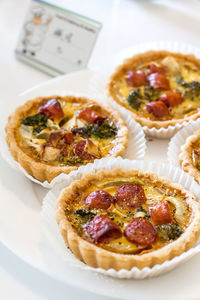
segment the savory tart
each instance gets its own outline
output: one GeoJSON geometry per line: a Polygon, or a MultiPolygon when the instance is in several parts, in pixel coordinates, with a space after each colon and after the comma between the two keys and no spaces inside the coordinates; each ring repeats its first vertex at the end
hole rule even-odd
{"type": "Polygon", "coordinates": [[[10,116],[6,127],[7,141],[10,151],[13,156],[29,174],[41,181],[47,180],[49,182],[55,177],[61,173],[68,173],[77,169],[80,165],[84,165],[95,160],[104,157],[122,155],[127,147],[128,141],[128,130],[118,112],[114,111],[108,106],[102,106],[87,98],[82,97],[66,96],[64,97],[56,96],[50,97],[41,97],[27,101],[24,105],[17,108],[13,115],[10,116]]]}
{"type": "Polygon", "coordinates": [[[117,102],[131,111],[133,118],[144,126],[151,128],[166,128],[170,125],[174,126],[178,123],[180,124],[186,121],[200,117],[200,60],[192,55],[187,55],[165,51],[150,51],[145,53],[136,55],[133,57],[124,61],[122,65],[118,67],[111,77],[107,87],[109,95],[117,102]]]}
{"type": "Polygon", "coordinates": [[[153,173],[143,173],[137,170],[131,170],[115,169],[113,170],[101,170],[94,174],[85,174],[83,178],[74,182],[68,187],[63,190],[57,204],[57,221],[64,240],[68,246],[78,259],[93,267],[106,269],[113,268],[117,270],[124,269],[130,270],[134,266],[140,269],[147,267],[152,267],[156,264],[160,264],[167,260],[169,260],[194,246],[200,234],[200,205],[193,194],[177,184],[173,184],[167,179],[158,177],[153,173]]]}
{"type": "Polygon", "coordinates": [[[198,130],[194,132],[194,134],[188,137],[184,145],[182,145],[179,156],[179,161],[181,166],[184,171],[189,173],[192,177],[193,176],[196,181],[200,184],[200,130],[198,130]]]}

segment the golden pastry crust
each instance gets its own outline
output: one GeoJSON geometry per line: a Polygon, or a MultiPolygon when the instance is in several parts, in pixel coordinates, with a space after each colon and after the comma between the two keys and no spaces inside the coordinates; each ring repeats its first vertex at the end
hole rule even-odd
{"type": "Polygon", "coordinates": [[[77,166],[55,166],[35,160],[34,158],[29,155],[20,147],[16,138],[16,132],[21,120],[26,117],[33,107],[41,103],[42,100],[59,99],[69,101],[73,103],[77,103],[86,104],[89,106],[95,107],[97,111],[109,117],[109,119],[117,124],[117,134],[114,145],[110,152],[108,153],[107,157],[111,156],[115,157],[124,154],[128,144],[128,129],[125,123],[121,118],[119,113],[115,111],[109,106],[106,105],[102,106],[96,102],[90,99],[84,97],[80,97],[68,96],[62,97],[55,95],[50,96],[52,97],[39,97],[28,101],[23,105],[17,108],[13,114],[8,118],[8,122],[5,129],[7,135],[6,138],[9,149],[12,155],[17,162],[32,176],[42,182],[46,180],[49,182],[54,178],[60,174],[65,173],[67,174],[74,170],[78,168],[77,166]]]}
{"type": "Polygon", "coordinates": [[[119,100],[114,91],[114,86],[117,79],[123,75],[125,70],[130,70],[130,68],[136,68],[140,65],[149,62],[165,58],[165,57],[170,56],[176,58],[186,60],[184,61],[192,63],[200,70],[200,60],[195,57],[195,56],[191,54],[187,54],[175,53],[167,51],[161,50],[163,51],[150,51],[140,54],[136,55],[131,58],[125,60],[123,64],[119,66],[116,70],[112,75],[107,85],[107,92],[110,97],[115,100],[118,104],[122,105],[131,112],[133,118],[143,126],[147,126],[149,128],[156,128],[158,129],[163,128],[167,128],[170,126],[174,126],[177,124],[182,124],[183,122],[187,122],[191,120],[195,120],[200,117],[200,111],[196,110],[193,111],[182,118],[178,119],[164,120],[163,121],[157,120],[151,120],[141,116],[134,111],[127,103],[123,103],[119,100]]]}
{"type": "Polygon", "coordinates": [[[200,137],[200,130],[196,130],[193,135],[189,136],[186,140],[185,144],[183,145],[182,145],[179,156],[179,162],[183,170],[191,175],[196,181],[196,182],[200,184],[200,171],[194,166],[192,156],[193,145],[197,142],[200,137]]]}
{"type": "Polygon", "coordinates": [[[157,264],[160,264],[167,260],[179,255],[190,248],[194,246],[200,233],[200,206],[195,197],[194,194],[184,189],[184,187],[178,184],[171,183],[167,178],[159,177],[152,172],[144,173],[138,170],[131,170],[115,169],[113,170],[101,170],[94,174],[85,174],[83,178],[74,182],[68,187],[63,190],[57,203],[57,212],[56,216],[60,231],[67,246],[68,246],[78,259],[95,268],[99,267],[107,270],[108,269],[113,268],[116,270],[125,269],[129,270],[135,267],[141,269],[145,267],[152,267],[157,264]],[[139,255],[115,253],[104,249],[93,244],[82,238],[72,226],[66,215],[67,202],[71,204],[75,201],[74,196],[90,184],[97,181],[102,181],[108,178],[115,178],[118,176],[133,176],[133,175],[162,184],[174,189],[186,198],[187,204],[191,210],[191,218],[190,223],[186,230],[178,239],[155,251],[139,255]]]}

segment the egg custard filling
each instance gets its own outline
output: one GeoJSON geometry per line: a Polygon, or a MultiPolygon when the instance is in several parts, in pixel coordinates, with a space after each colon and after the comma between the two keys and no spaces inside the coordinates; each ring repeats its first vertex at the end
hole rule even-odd
{"type": "Polygon", "coordinates": [[[200,61],[193,56],[167,52],[168,51],[151,51],[146,53],[135,56],[125,61],[123,65],[121,65],[111,77],[108,87],[109,95],[120,104],[124,106],[135,114],[135,115],[150,121],[166,121],[184,119],[198,112],[200,108],[200,61]]]}
{"type": "Polygon", "coordinates": [[[187,201],[187,197],[177,189],[159,181],[153,181],[147,177],[132,175],[126,176],[125,174],[117,177],[110,176],[105,179],[102,177],[98,180],[92,180],[82,189],[81,185],[79,191],[77,189],[72,200],[66,202],[65,213],[67,219],[77,234],[87,241],[109,251],[122,254],[137,254],[142,255],[159,249],[177,240],[187,229],[191,222],[192,212],[191,208],[187,201]]]}

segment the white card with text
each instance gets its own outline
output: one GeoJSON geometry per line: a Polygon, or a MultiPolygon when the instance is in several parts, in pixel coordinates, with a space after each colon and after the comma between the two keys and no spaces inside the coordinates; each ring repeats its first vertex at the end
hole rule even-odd
{"type": "Polygon", "coordinates": [[[95,44],[99,32],[101,28],[101,23],[98,22],[86,17],[48,3],[48,2],[40,0],[32,0],[22,29],[19,38],[16,50],[16,56],[21,60],[53,76],[83,69],[86,67],[95,44]]]}

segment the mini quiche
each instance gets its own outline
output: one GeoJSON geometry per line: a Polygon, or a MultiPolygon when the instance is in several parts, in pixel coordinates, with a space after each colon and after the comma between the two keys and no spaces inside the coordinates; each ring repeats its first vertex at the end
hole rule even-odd
{"type": "Polygon", "coordinates": [[[131,58],[126,60],[115,72],[111,77],[107,87],[109,95],[117,102],[130,110],[134,119],[142,125],[151,128],[166,128],[170,125],[174,126],[178,123],[180,124],[186,121],[200,117],[200,60],[191,55],[187,55],[165,51],[150,51],[145,53],[136,55],[131,58]]]}
{"type": "Polygon", "coordinates": [[[154,173],[143,173],[137,170],[131,170],[115,169],[113,170],[101,170],[94,174],[87,174],[81,179],[76,181],[62,191],[61,195],[57,203],[57,221],[64,240],[68,246],[78,259],[93,267],[106,269],[113,268],[117,270],[124,269],[130,270],[133,266],[141,269],[145,267],[152,267],[156,264],[160,264],[167,260],[169,260],[194,246],[200,234],[200,205],[193,194],[177,184],[173,184],[167,179],[157,177],[154,173]]]}
{"type": "Polygon", "coordinates": [[[184,171],[189,173],[192,177],[193,176],[196,181],[200,184],[200,130],[196,130],[193,135],[189,136],[186,140],[185,144],[183,145],[182,146],[180,151],[179,160],[181,166],[184,171]]]}
{"type": "Polygon", "coordinates": [[[24,105],[17,108],[13,115],[10,116],[6,127],[7,141],[10,151],[13,156],[29,174],[41,181],[47,180],[49,182],[54,178],[61,173],[68,173],[83,165],[106,156],[117,156],[123,154],[128,144],[128,130],[118,112],[114,111],[109,107],[104,107],[89,99],[82,97],[66,96],[64,97],[56,96],[50,97],[41,97],[27,101],[24,105]]]}

